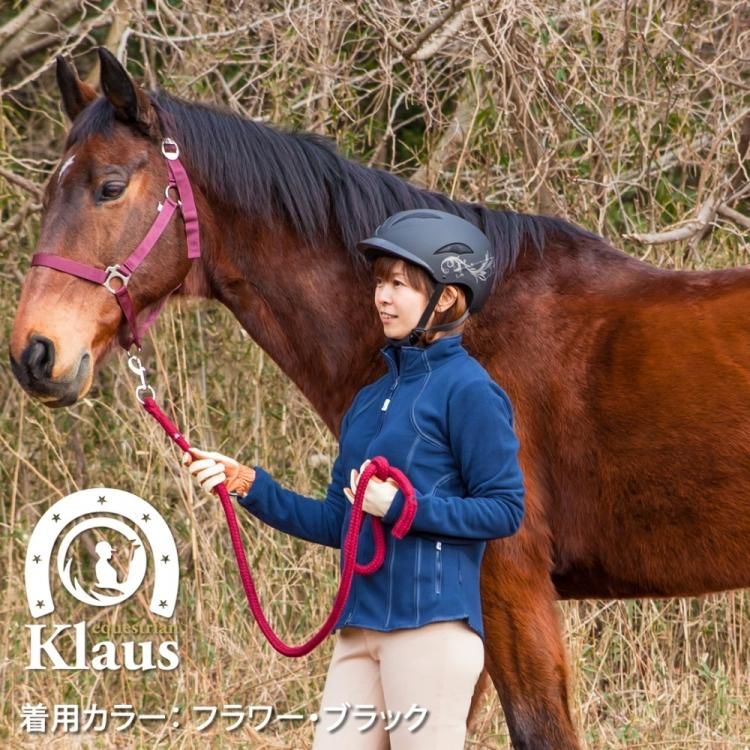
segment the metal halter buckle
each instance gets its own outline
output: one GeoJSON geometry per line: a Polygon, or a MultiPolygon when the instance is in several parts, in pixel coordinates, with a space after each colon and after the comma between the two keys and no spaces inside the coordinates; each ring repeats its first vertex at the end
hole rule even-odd
{"type": "Polygon", "coordinates": [[[105,287],[110,293],[115,294],[120,289],[113,289],[110,284],[113,278],[118,278],[123,286],[119,288],[127,287],[130,278],[130,274],[123,273],[120,269],[120,265],[114,265],[106,267],[105,272],[108,274],[103,283],[105,287]]]}
{"type": "Polygon", "coordinates": [[[179,157],[179,147],[175,140],[171,138],[163,138],[161,145],[161,149],[163,156],[169,160],[177,160],[179,157]]]}

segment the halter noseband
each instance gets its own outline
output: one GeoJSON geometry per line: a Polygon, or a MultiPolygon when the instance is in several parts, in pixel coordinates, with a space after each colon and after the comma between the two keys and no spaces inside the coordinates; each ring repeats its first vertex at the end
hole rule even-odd
{"type": "Polygon", "coordinates": [[[31,266],[45,266],[103,286],[115,296],[130,329],[130,338],[120,342],[126,350],[134,343],[140,348],[142,335],[156,319],[166,301],[175,289],[164,297],[148,315],[140,332],[132,299],[127,289],[131,276],[152,250],[168,225],[177,208],[181,211],[185,228],[188,259],[192,260],[201,257],[198,216],[193,193],[187,173],[179,160],[179,147],[173,138],[163,138],[160,149],[167,162],[169,181],[165,190],[165,201],[158,203],[157,210],[158,214],[142,241],[124,262],[101,269],[50,253],[40,252],[32,255],[31,266]],[[173,188],[177,194],[176,201],[170,194],[173,188]],[[112,286],[115,279],[119,286],[112,286]]]}

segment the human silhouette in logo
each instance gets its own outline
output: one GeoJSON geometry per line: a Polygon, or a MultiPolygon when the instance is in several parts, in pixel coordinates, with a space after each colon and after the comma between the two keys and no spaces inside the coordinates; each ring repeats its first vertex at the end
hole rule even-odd
{"type": "Polygon", "coordinates": [[[96,588],[109,589],[124,592],[124,582],[120,583],[117,579],[117,571],[110,562],[113,555],[113,550],[110,544],[106,541],[99,541],[95,547],[95,551],[99,559],[95,565],[96,588]]]}

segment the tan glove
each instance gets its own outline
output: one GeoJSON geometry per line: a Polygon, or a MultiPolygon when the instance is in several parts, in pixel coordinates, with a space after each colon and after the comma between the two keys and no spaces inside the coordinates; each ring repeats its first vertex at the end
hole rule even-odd
{"type": "MultiPolygon", "coordinates": [[[[394,480],[390,478],[384,481],[373,475],[367,486],[362,506],[364,511],[379,517],[384,517],[391,505],[399,489],[394,480]]],[[[370,460],[366,459],[358,471],[352,469],[350,475],[350,487],[344,489],[344,493],[350,503],[354,504],[357,485],[360,477],[370,460]]]]}
{"type": "Polygon", "coordinates": [[[183,463],[205,491],[211,494],[214,487],[225,481],[228,492],[245,496],[255,479],[255,472],[252,468],[242,465],[234,459],[217,452],[208,452],[195,448],[191,448],[191,452],[183,455],[183,463]]]}

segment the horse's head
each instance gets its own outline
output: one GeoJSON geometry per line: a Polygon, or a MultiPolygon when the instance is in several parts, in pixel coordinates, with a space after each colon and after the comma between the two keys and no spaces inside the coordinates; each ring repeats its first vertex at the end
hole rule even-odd
{"type": "Polygon", "coordinates": [[[14,375],[27,392],[50,406],[68,406],[86,394],[92,383],[95,367],[116,340],[124,341],[134,333],[129,321],[146,318],[169,293],[181,284],[190,269],[185,228],[181,218],[172,218],[151,252],[133,271],[121,267],[149,232],[161,204],[176,203],[177,190],[166,188],[175,177],[163,150],[163,122],[149,96],[139,88],[113,56],[105,50],[100,51],[102,97],[78,79],[72,68],[59,57],[57,75],[64,110],[73,122],[61,160],[45,188],[37,261],[25,278],[10,342],[10,357],[14,375]],[[95,282],[73,274],[85,267],[95,270],[95,282]]]}

